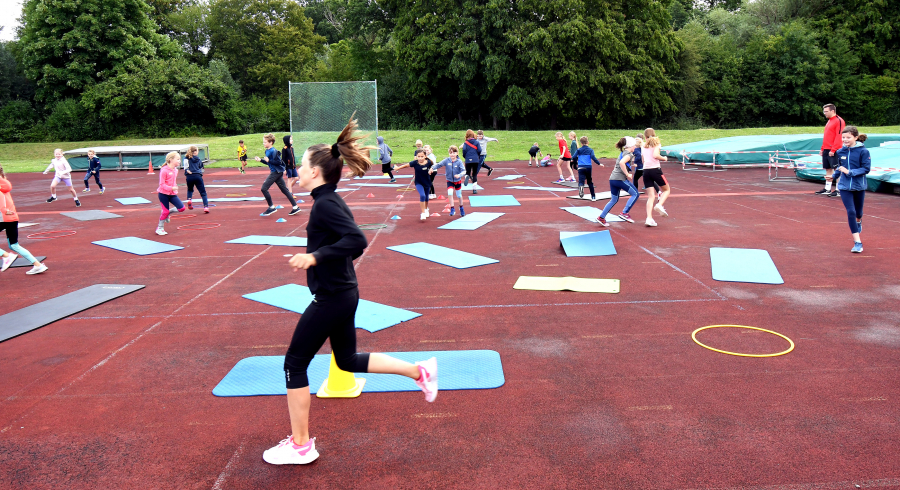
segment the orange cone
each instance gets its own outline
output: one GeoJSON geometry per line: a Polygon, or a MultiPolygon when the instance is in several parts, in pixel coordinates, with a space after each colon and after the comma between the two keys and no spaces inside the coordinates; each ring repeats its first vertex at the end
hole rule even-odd
{"type": "Polygon", "coordinates": [[[440,217],[441,215],[439,213],[435,212],[430,215],[432,217],[440,217]]]}
{"type": "Polygon", "coordinates": [[[367,198],[371,198],[375,197],[374,194],[371,193],[366,196],[367,198]]]}
{"type": "Polygon", "coordinates": [[[446,200],[446,197],[443,195],[438,195],[440,196],[436,199],[439,200],[446,200]]]}
{"type": "Polygon", "coordinates": [[[148,175],[152,175],[155,174],[154,171],[152,163],[152,158],[151,158],[148,165],[149,167],[148,175]]]}

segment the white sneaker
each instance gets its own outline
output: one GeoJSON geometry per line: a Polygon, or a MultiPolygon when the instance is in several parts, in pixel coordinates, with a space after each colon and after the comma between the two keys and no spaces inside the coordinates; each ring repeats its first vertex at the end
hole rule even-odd
{"type": "Polygon", "coordinates": [[[277,445],[263,452],[263,458],[265,462],[276,465],[293,464],[308,464],[318,458],[319,454],[315,448],[315,438],[311,438],[307,443],[301,446],[295,445],[292,436],[289,436],[277,445]]]}
{"type": "Polygon", "coordinates": [[[434,194],[430,194],[429,197],[429,199],[434,200],[432,199],[436,199],[436,195],[434,194]]]}
{"type": "Polygon", "coordinates": [[[661,215],[665,217],[669,217],[667,212],[662,205],[658,204],[657,203],[654,207],[654,211],[655,209],[661,215]]]}
{"type": "Polygon", "coordinates": [[[425,221],[427,217],[427,214],[425,213],[421,213],[420,216],[420,220],[425,221]]]}
{"type": "Polygon", "coordinates": [[[651,227],[655,227],[659,225],[654,221],[656,220],[649,219],[645,221],[645,225],[651,227]]]}
{"type": "Polygon", "coordinates": [[[156,230],[156,234],[160,236],[163,236],[168,234],[164,229],[158,228],[156,230]]]}
{"type": "Polygon", "coordinates": [[[31,275],[39,274],[44,272],[48,270],[48,267],[42,263],[39,265],[33,266],[33,268],[29,270],[26,274],[31,275]]]}
{"type": "Polygon", "coordinates": [[[420,371],[420,379],[415,381],[416,384],[425,394],[427,402],[434,402],[438,392],[438,386],[437,363],[436,358],[434,357],[424,361],[415,362],[420,371]]]}
{"type": "Polygon", "coordinates": [[[2,266],[0,266],[0,272],[7,270],[16,259],[18,255],[14,253],[10,253],[8,256],[2,259],[2,266]]]}

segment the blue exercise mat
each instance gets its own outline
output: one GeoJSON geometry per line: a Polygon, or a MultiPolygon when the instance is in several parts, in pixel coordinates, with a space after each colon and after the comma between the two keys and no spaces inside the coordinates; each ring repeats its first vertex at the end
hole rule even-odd
{"type": "Polygon", "coordinates": [[[284,246],[303,247],[307,246],[307,237],[281,236],[272,236],[253,235],[227,241],[225,243],[247,244],[262,245],[284,246]]]}
{"type": "Polygon", "coordinates": [[[507,175],[493,179],[496,180],[515,180],[526,176],[523,175],[515,174],[511,175],[507,175]]]}
{"type": "MultiPolygon", "coordinates": [[[[378,331],[421,316],[421,314],[407,310],[360,299],[355,317],[355,323],[356,327],[372,332],[378,331]]],[[[308,287],[294,284],[288,284],[283,286],[244,295],[242,296],[248,299],[302,314],[314,298],[308,287]]]]}
{"type": "Polygon", "coordinates": [[[767,251],[758,249],[722,248],[710,248],[712,276],[716,281],[759,283],[764,284],[784,284],[782,277],[767,251]]]}
{"type": "MultiPolygon", "coordinates": [[[[438,391],[459,390],[492,389],[504,385],[505,379],[499,352],[488,350],[457,351],[388,352],[384,354],[412,363],[436,357],[438,366],[438,391]]],[[[226,397],[272,395],[286,395],[284,372],[284,356],[255,356],[240,360],[212,391],[215,396],[226,397]]],[[[367,379],[362,392],[389,392],[420,391],[413,380],[400,375],[384,374],[356,373],[355,377],[367,379]]],[[[321,354],[315,356],[307,370],[311,390],[317,390],[327,378],[331,354],[321,354]]]]}
{"type": "Polygon", "coordinates": [[[387,249],[402,253],[441,264],[460,269],[473,267],[500,262],[498,260],[489,258],[466,252],[422,242],[389,247],[387,249]]]}
{"type": "Polygon", "coordinates": [[[464,216],[437,228],[441,229],[458,230],[474,230],[496,219],[505,214],[506,213],[496,213],[472,212],[464,216]]]}
{"type": "Polygon", "coordinates": [[[124,205],[131,205],[151,203],[151,201],[146,199],[142,197],[131,197],[129,198],[116,198],[115,200],[124,205]]]}
{"type": "Polygon", "coordinates": [[[560,232],[560,242],[567,256],[572,257],[584,257],[613,255],[617,254],[609,231],[605,230],[597,232],[560,232]]]}
{"type": "Polygon", "coordinates": [[[120,238],[91,242],[94,244],[113,249],[138,255],[149,255],[183,249],[185,247],[176,246],[136,237],[124,237],[120,238]]]}
{"type": "Polygon", "coordinates": [[[511,206],[518,206],[521,204],[511,195],[491,195],[489,196],[469,196],[469,202],[471,207],[488,207],[511,206]]]}

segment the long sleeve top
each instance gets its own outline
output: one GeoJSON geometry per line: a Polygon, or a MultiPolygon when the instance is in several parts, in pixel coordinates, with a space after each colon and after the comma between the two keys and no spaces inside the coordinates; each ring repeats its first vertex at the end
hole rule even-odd
{"type": "Polygon", "coordinates": [[[585,167],[590,167],[592,162],[600,166],[600,161],[596,158],[594,151],[589,146],[585,145],[575,151],[572,158],[576,160],[578,167],[584,168],[585,167]]]}
{"type": "Polygon", "coordinates": [[[46,172],[51,169],[55,169],[55,177],[61,179],[71,179],[71,168],[67,160],[63,157],[64,158],[58,159],[54,158],[49,165],[45,171],[46,172]]]}
{"type": "Polygon", "coordinates": [[[101,170],[101,162],[99,158],[95,156],[89,160],[89,172],[94,173],[100,170],[101,170]]]}
{"type": "Polygon", "coordinates": [[[200,158],[196,156],[193,156],[185,159],[186,164],[185,169],[185,174],[198,175],[202,175],[204,171],[204,165],[200,158]]]}
{"type": "Polygon", "coordinates": [[[11,194],[12,187],[11,183],[7,180],[0,178],[0,214],[3,222],[17,222],[19,219],[11,194]]]}
{"type": "Polygon", "coordinates": [[[486,155],[487,153],[486,148],[487,142],[496,142],[499,140],[498,139],[485,136],[482,136],[482,138],[478,140],[480,148],[480,155],[486,155]]]}
{"type": "Polygon", "coordinates": [[[310,213],[307,228],[307,252],[314,256],[317,264],[307,270],[307,284],[313,294],[331,294],[359,287],[352,261],[361,256],[368,244],[365,236],[356,223],[348,206],[336,192],[336,184],[324,184],[312,190],[311,195],[314,200],[310,213]]]}
{"type": "Polygon", "coordinates": [[[436,170],[442,167],[446,167],[445,174],[447,181],[452,182],[458,182],[463,178],[456,175],[465,175],[465,169],[463,161],[459,158],[454,161],[453,162],[449,156],[443,160],[433,165],[431,170],[436,170]]]}
{"type": "Polygon", "coordinates": [[[176,180],[178,172],[178,168],[172,168],[167,165],[163,165],[160,170],[159,179],[159,186],[157,190],[158,193],[170,195],[175,195],[173,188],[177,185],[176,180]]]}
{"type": "Polygon", "coordinates": [[[282,151],[282,161],[284,164],[286,169],[296,169],[296,160],[293,146],[285,146],[282,151]]]}
{"type": "Polygon", "coordinates": [[[853,147],[841,147],[835,154],[839,157],[840,167],[848,168],[849,174],[840,173],[840,178],[838,181],[838,190],[843,191],[854,191],[867,190],[868,185],[866,175],[871,171],[871,157],[867,148],[861,143],[857,142],[853,147]]]}
{"type": "Polygon", "coordinates": [[[824,131],[822,147],[820,148],[824,151],[832,151],[837,152],[843,145],[841,134],[846,125],[843,119],[839,116],[836,115],[827,121],[824,131]]]}

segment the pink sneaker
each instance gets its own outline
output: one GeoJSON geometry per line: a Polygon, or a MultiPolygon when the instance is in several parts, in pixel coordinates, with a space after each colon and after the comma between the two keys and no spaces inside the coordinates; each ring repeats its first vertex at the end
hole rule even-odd
{"type": "Polygon", "coordinates": [[[609,227],[609,225],[606,219],[602,217],[598,217],[598,220],[599,224],[605,227],[609,227]]]}
{"type": "Polygon", "coordinates": [[[315,448],[315,438],[311,438],[306,444],[299,446],[294,443],[292,436],[289,436],[277,445],[265,451],[262,458],[268,463],[277,465],[292,464],[308,464],[318,458],[319,454],[315,448]]]}
{"type": "Polygon", "coordinates": [[[191,200],[187,200],[187,207],[189,210],[193,210],[192,202],[191,200]]]}
{"type": "Polygon", "coordinates": [[[624,212],[618,215],[618,216],[626,221],[630,223],[634,223],[633,217],[632,219],[629,214],[624,212]]]}
{"type": "Polygon", "coordinates": [[[416,362],[420,372],[420,379],[415,381],[416,384],[425,394],[427,402],[434,402],[438,392],[437,371],[437,363],[436,358],[433,357],[425,361],[416,362]]]}
{"type": "Polygon", "coordinates": [[[210,212],[208,207],[204,207],[203,212],[204,210],[204,213],[208,214],[210,212]]]}

